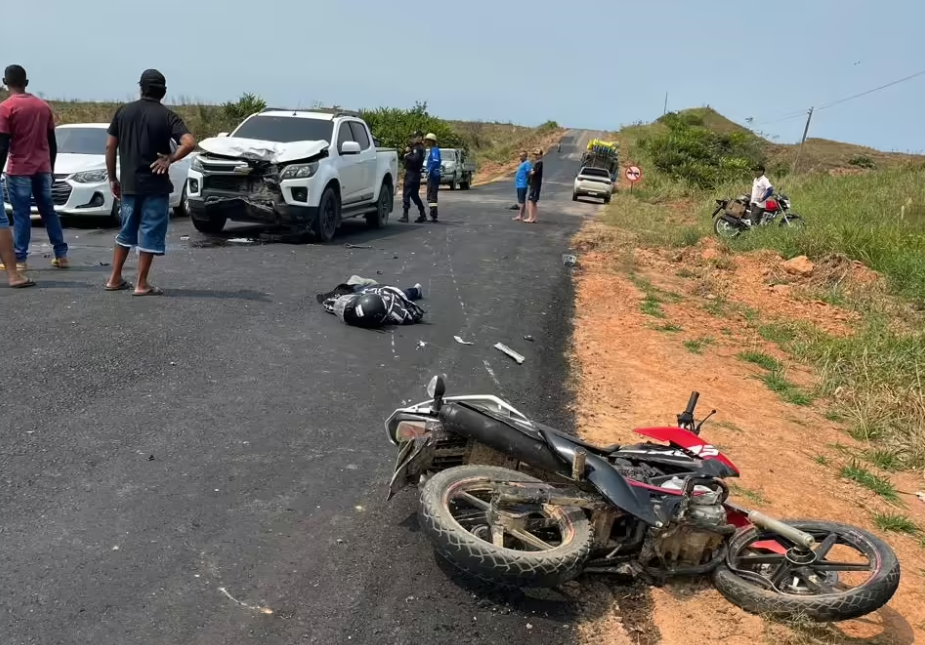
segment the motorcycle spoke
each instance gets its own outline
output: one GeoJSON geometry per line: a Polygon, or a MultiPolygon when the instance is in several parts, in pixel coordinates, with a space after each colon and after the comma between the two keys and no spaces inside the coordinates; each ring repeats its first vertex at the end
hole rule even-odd
{"type": "Polygon", "coordinates": [[[831,533],[822,541],[814,551],[815,556],[820,560],[823,560],[828,554],[831,548],[835,546],[838,540],[837,534],[831,533]]]}
{"type": "Polygon", "coordinates": [[[553,547],[531,533],[514,529],[509,529],[508,533],[522,542],[527,545],[535,548],[538,550],[551,550],[553,547]]]}
{"type": "Polygon", "coordinates": [[[820,561],[809,566],[812,570],[822,572],[828,571],[861,572],[870,571],[874,568],[870,562],[864,564],[833,561],[820,561]]]}
{"type": "Polygon", "coordinates": [[[766,564],[771,565],[782,563],[784,560],[784,556],[779,554],[758,554],[754,555],[741,556],[737,560],[737,565],[742,567],[752,565],[762,565],[766,564]]]}
{"type": "Polygon", "coordinates": [[[491,525],[491,530],[492,544],[497,547],[504,547],[504,529],[499,525],[491,525]]]}
{"type": "Polygon", "coordinates": [[[464,500],[472,506],[481,510],[486,511],[490,510],[491,504],[467,492],[464,491],[457,494],[457,498],[464,500]]]}

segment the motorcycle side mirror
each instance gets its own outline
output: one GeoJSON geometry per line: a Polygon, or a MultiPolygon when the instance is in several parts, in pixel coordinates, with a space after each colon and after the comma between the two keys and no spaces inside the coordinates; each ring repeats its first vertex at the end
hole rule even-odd
{"type": "Polygon", "coordinates": [[[444,378],[442,375],[437,375],[432,378],[427,387],[427,395],[435,399],[438,399],[443,397],[446,391],[446,386],[444,378]]]}

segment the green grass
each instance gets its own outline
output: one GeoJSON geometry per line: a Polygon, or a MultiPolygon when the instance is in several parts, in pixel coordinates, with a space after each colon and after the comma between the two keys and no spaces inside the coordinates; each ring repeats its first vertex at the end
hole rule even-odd
{"type": "Polygon", "coordinates": [[[843,466],[840,472],[841,477],[853,481],[875,493],[891,503],[898,503],[899,499],[897,491],[889,479],[875,474],[870,471],[853,459],[851,462],[843,466]]]}
{"type": "Polygon", "coordinates": [[[762,352],[754,351],[747,351],[739,354],[738,357],[744,361],[755,365],[769,371],[781,371],[783,366],[778,360],[762,352]]]}
{"type": "Polygon", "coordinates": [[[903,533],[909,535],[918,535],[921,530],[914,521],[904,515],[895,513],[874,513],[872,517],[874,524],[881,530],[887,532],[903,533]]]}
{"type": "Polygon", "coordinates": [[[730,484],[729,487],[731,493],[744,497],[757,504],[762,505],[767,504],[767,499],[758,491],[752,490],[736,484],[730,484]]]}
{"type": "Polygon", "coordinates": [[[654,330],[663,332],[672,333],[677,333],[683,331],[682,327],[679,325],[671,323],[663,323],[665,324],[652,326],[654,330]]]}
{"type": "Polygon", "coordinates": [[[704,311],[717,318],[726,318],[730,311],[729,303],[723,298],[717,298],[712,300],[708,300],[703,306],[704,311]]]}
{"type": "Polygon", "coordinates": [[[862,454],[863,458],[881,470],[892,472],[897,472],[903,469],[905,462],[904,455],[898,450],[883,448],[873,448],[865,450],[862,454]]]}
{"type": "Polygon", "coordinates": [[[806,406],[811,404],[813,400],[812,396],[804,391],[800,388],[786,379],[781,371],[772,371],[758,377],[769,389],[777,394],[780,398],[789,403],[800,406],[806,406]]]}
{"type": "Polygon", "coordinates": [[[770,342],[780,345],[785,345],[793,341],[796,337],[796,332],[791,324],[781,323],[771,323],[762,325],[758,329],[759,335],[764,339],[770,342]]]}
{"type": "Polygon", "coordinates": [[[714,339],[710,337],[702,337],[700,338],[687,340],[683,342],[683,346],[689,351],[696,354],[702,354],[705,347],[715,343],[714,339]]]}
{"type": "Polygon", "coordinates": [[[814,457],[814,461],[819,464],[825,466],[829,464],[830,460],[827,456],[823,455],[818,455],[814,457]]]}
{"type": "Polygon", "coordinates": [[[744,433],[743,429],[737,425],[727,421],[716,421],[713,425],[738,433],[744,433]]]}

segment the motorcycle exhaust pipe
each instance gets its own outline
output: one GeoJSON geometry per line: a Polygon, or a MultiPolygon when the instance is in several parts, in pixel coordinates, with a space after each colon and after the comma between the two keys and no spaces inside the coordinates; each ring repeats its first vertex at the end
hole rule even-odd
{"type": "Polygon", "coordinates": [[[540,470],[557,473],[567,477],[571,472],[571,466],[563,463],[551,450],[547,444],[503,423],[483,414],[456,404],[447,404],[440,412],[440,419],[445,429],[455,434],[472,439],[498,452],[505,454],[540,470]]]}
{"type": "Polygon", "coordinates": [[[815,538],[811,535],[781,521],[772,518],[756,510],[752,510],[748,512],[747,519],[756,526],[775,533],[789,540],[795,544],[810,551],[816,544],[815,538]]]}

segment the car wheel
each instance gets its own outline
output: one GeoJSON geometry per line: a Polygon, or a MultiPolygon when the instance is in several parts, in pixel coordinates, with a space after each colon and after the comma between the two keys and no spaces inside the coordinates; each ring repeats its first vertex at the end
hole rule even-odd
{"type": "Polygon", "coordinates": [[[114,227],[121,227],[121,200],[114,198],[111,213],[108,219],[108,224],[114,227]]]}
{"type": "Polygon", "coordinates": [[[578,194],[573,192],[572,199],[572,201],[578,201],[578,194]]]}
{"type": "Polygon", "coordinates": [[[366,215],[367,224],[372,228],[381,229],[388,223],[388,219],[392,208],[392,201],[393,199],[391,186],[384,182],[381,189],[376,211],[366,215]]]}
{"type": "Polygon", "coordinates": [[[335,190],[329,186],[324,190],[319,203],[319,210],[313,226],[313,233],[318,240],[323,243],[327,243],[332,240],[336,231],[340,218],[340,208],[341,206],[339,196],[335,190]]]}
{"type": "Polygon", "coordinates": [[[179,217],[187,217],[189,214],[189,200],[187,192],[187,187],[185,183],[181,195],[180,201],[178,205],[174,210],[175,215],[179,217]]]}

